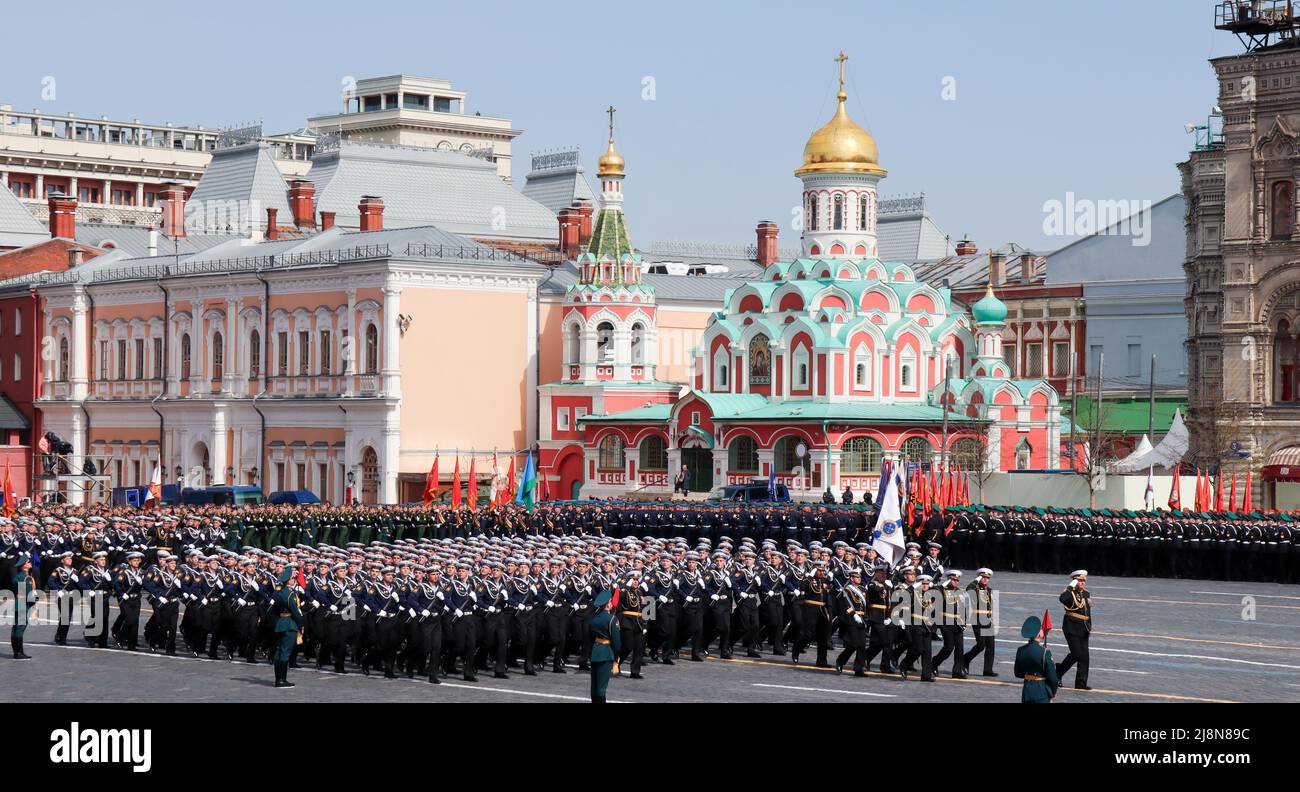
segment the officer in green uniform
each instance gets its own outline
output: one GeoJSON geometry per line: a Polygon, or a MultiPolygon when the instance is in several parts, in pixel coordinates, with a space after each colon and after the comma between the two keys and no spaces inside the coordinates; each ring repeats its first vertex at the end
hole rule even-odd
{"type": "Polygon", "coordinates": [[[590,647],[591,698],[593,703],[606,704],[606,692],[614,664],[620,653],[621,647],[617,620],[612,612],[612,590],[606,589],[598,594],[594,602],[595,614],[589,619],[589,635],[592,643],[590,647]]]}
{"type": "Polygon", "coordinates": [[[11,644],[13,651],[13,658],[19,660],[31,658],[23,652],[23,638],[28,621],[30,611],[35,605],[33,594],[35,587],[33,575],[33,567],[30,555],[23,553],[17,557],[14,566],[14,574],[12,580],[12,590],[15,595],[15,606],[13,626],[11,630],[11,644]]]}
{"type": "Polygon", "coordinates": [[[1030,616],[1023,624],[1021,634],[1028,642],[1017,650],[1014,668],[1014,676],[1023,679],[1022,703],[1049,703],[1056,694],[1059,684],[1056,668],[1049,650],[1039,641],[1042,637],[1042,622],[1037,616],[1030,616]]]}
{"type": "Polygon", "coordinates": [[[275,687],[294,687],[287,678],[290,657],[295,646],[304,620],[298,602],[298,597],[290,582],[294,573],[294,567],[288,564],[279,575],[273,594],[273,611],[278,615],[274,629],[277,639],[276,648],[273,660],[275,672],[275,687]]]}

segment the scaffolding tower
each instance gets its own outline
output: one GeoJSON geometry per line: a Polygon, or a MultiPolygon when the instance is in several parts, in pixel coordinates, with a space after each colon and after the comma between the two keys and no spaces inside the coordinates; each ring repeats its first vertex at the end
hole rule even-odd
{"type": "Polygon", "coordinates": [[[1215,28],[1235,34],[1248,52],[1252,52],[1269,48],[1293,46],[1300,40],[1296,30],[1300,27],[1295,16],[1292,0],[1227,0],[1216,5],[1215,28]]]}

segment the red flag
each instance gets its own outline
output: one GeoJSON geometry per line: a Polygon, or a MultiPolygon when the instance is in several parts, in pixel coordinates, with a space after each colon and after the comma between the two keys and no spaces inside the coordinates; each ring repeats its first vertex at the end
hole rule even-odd
{"type": "Polygon", "coordinates": [[[1223,474],[1221,468],[1219,474],[1217,477],[1217,491],[1215,501],[1214,510],[1217,512],[1222,512],[1224,504],[1223,474]]]}
{"type": "Polygon", "coordinates": [[[457,456],[454,470],[452,487],[451,504],[453,509],[460,509],[462,501],[461,484],[459,466],[459,457],[457,456]]]}
{"type": "Polygon", "coordinates": [[[516,494],[515,475],[515,460],[512,453],[509,471],[507,479],[507,490],[503,501],[509,501],[513,500],[516,494]]]}
{"type": "Polygon", "coordinates": [[[5,516],[12,516],[16,510],[17,501],[12,486],[10,471],[10,460],[6,457],[5,466],[5,471],[3,485],[3,512],[5,516]]]}
{"type": "Polygon", "coordinates": [[[1253,511],[1252,502],[1252,479],[1253,471],[1248,470],[1247,477],[1245,484],[1242,503],[1242,513],[1249,514],[1253,511]]]}
{"type": "Polygon", "coordinates": [[[468,506],[472,509],[477,507],[477,484],[475,468],[476,459],[472,455],[468,479],[468,506]]]}
{"type": "Polygon", "coordinates": [[[1173,474],[1173,479],[1170,493],[1167,504],[1171,510],[1181,510],[1180,481],[1179,467],[1175,467],[1173,474]]]}
{"type": "Polygon", "coordinates": [[[1237,472],[1234,471],[1232,480],[1230,496],[1230,501],[1228,510],[1231,512],[1236,512],[1237,508],[1237,472]]]}
{"type": "Polygon", "coordinates": [[[423,504],[426,509],[436,500],[438,492],[438,483],[439,479],[438,466],[438,455],[435,453],[435,459],[432,464],[430,471],[427,475],[423,497],[423,504]]]}
{"type": "Polygon", "coordinates": [[[1045,639],[1049,632],[1053,629],[1053,627],[1050,615],[1050,610],[1045,609],[1042,621],[1042,629],[1045,639]]]}

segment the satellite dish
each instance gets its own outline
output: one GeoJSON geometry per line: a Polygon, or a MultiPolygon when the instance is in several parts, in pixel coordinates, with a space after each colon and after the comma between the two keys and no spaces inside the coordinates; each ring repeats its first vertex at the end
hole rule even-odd
{"type": "Polygon", "coordinates": [[[808,449],[805,443],[801,442],[796,446],[796,456],[802,458],[807,456],[808,449]]]}

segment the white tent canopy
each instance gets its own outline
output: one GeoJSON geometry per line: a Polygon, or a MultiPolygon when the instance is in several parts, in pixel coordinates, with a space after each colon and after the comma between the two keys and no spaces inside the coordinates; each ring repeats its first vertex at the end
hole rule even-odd
{"type": "Polygon", "coordinates": [[[1144,436],[1141,442],[1132,454],[1114,464],[1111,469],[1114,473],[1136,473],[1152,468],[1171,469],[1180,462],[1189,449],[1189,435],[1180,410],[1176,410],[1170,429],[1158,445],[1152,448],[1149,439],[1144,436]]]}

